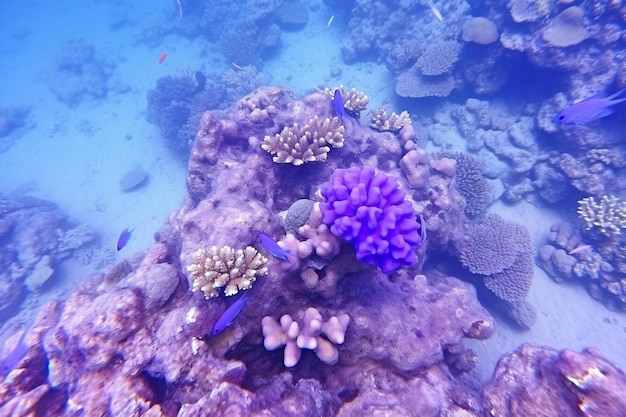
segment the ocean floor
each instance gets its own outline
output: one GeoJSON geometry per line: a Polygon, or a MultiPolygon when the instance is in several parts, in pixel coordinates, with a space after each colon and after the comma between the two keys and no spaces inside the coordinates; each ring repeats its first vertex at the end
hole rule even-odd
{"type": "MultiPolygon", "coordinates": [[[[29,194],[53,201],[75,221],[91,225],[99,235],[103,245],[113,248],[123,228],[135,229],[129,245],[115,255],[118,261],[148,247],[153,240],[153,235],[165,222],[169,213],[179,207],[186,195],[185,180],[186,160],[166,147],[157,128],[145,120],[146,94],[160,76],[173,73],[180,64],[206,69],[217,66],[227,70],[229,64],[210,57],[214,52],[204,43],[169,37],[158,48],[128,41],[140,21],[155,18],[161,11],[140,11],[121,29],[111,32],[106,25],[84,26],[72,20],[56,20],[54,27],[44,17],[51,7],[59,16],[68,4],[44,1],[11,10],[7,5],[0,6],[4,34],[0,36],[0,57],[5,64],[0,69],[0,106],[26,106],[31,108],[27,124],[15,132],[15,143],[0,156],[0,193],[27,189],[29,194]],[[113,82],[130,86],[123,89],[112,89],[105,98],[86,102],[71,108],[57,100],[48,88],[48,71],[56,53],[70,37],[80,37],[95,45],[97,54],[114,65],[113,82]],[[138,164],[150,174],[148,184],[134,192],[121,192],[118,182],[124,173],[138,164]],[[159,66],[156,61],[163,50],[169,50],[168,58],[159,66]],[[14,21],[31,21],[29,28],[21,27],[14,21]],[[49,30],[57,31],[55,36],[46,38],[49,30]],[[20,46],[31,45],[36,39],[38,48],[20,46]]],[[[490,340],[465,342],[479,353],[480,365],[472,374],[483,381],[488,378],[501,355],[525,343],[577,350],[593,346],[626,370],[626,315],[612,312],[590,297],[581,286],[556,284],[537,266],[529,300],[538,311],[538,321],[530,331],[521,332],[512,328],[503,320],[498,320],[496,332],[490,340]]],[[[374,63],[344,64],[341,59],[338,32],[345,29],[337,18],[328,29],[329,13],[322,6],[311,18],[306,30],[284,34],[279,54],[265,62],[262,70],[270,83],[286,86],[300,96],[320,85],[344,85],[366,92],[370,98],[370,110],[383,105],[394,107],[393,85],[384,64],[374,63]]],[[[537,246],[545,240],[551,224],[559,220],[559,215],[528,203],[521,203],[513,207],[497,204],[492,210],[513,221],[525,223],[537,246]]],[[[68,291],[82,277],[91,271],[87,268],[74,265],[66,269],[62,284],[42,295],[41,302],[61,291],[68,291]]],[[[110,22],[125,7],[100,5],[110,22]]],[[[76,7],[87,7],[85,3],[76,3],[76,7]]]]}

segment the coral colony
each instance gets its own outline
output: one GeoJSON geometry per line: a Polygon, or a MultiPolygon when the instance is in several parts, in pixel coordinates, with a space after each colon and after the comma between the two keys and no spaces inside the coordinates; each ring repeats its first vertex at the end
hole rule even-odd
{"type": "MultiPolygon", "coordinates": [[[[492,377],[483,384],[472,378],[480,355],[466,345],[466,339],[486,340],[496,332],[493,311],[523,329],[532,328],[537,315],[528,297],[533,281],[535,254],[528,229],[487,210],[497,197],[511,204],[530,197],[547,204],[578,202],[578,218],[552,225],[547,241],[539,248],[537,262],[555,281],[577,281],[609,308],[626,312],[626,202],[615,175],[625,166],[622,129],[581,130],[553,118],[564,110],[573,123],[610,121],[607,108],[620,106],[621,94],[601,101],[584,101],[616,80],[624,83],[624,63],[615,61],[626,15],[618,2],[510,0],[483,4],[484,17],[463,1],[441,2],[360,1],[338,3],[351,10],[340,49],[346,63],[373,54],[393,72],[396,94],[402,98],[445,97],[462,88],[480,94],[497,94],[508,82],[509,71],[495,71],[528,59],[541,68],[566,69],[576,75],[563,80],[569,91],[514,111],[477,98],[448,104],[427,123],[383,108],[367,114],[368,96],[343,86],[327,86],[298,99],[281,87],[260,87],[256,67],[260,54],[278,42],[259,27],[269,15],[283,28],[300,28],[308,23],[308,8],[301,2],[274,2],[250,11],[246,1],[247,29],[226,27],[234,12],[223,2],[206,2],[201,27],[216,38],[224,56],[237,68],[215,79],[187,69],[161,79],[148,95],[148,116],[175,149],[187,151],[186,200],[155,235],[155,243],[146,250],[85,278],[64,302],[51,301],[42,306],[32,326],[10,335],[1,352],[0,415],[85,416],[418,416],[422,417],[561,416],[625,417],[626,374],[593,348],[577,352],[525,344],[501,357],[492,377]],[[542,153],[537,132],[556,137],[569,146],[542,153]],[[452,136],[460,137],[474,156],[450,150],[452,136]],[[428,152],[419,138],[427,137],[443,151],[428,152]],[[501,179],[502,192],[496,196],[486,179],[501,179]],[[594,58],[582,53],[584,45],[598,46],[594,58]],[[407,21],[404,7],[419,17],[407,21]]],[[[55,263],[77,253],[94,263],[111,260],[93,244],[93,232],[84,225],[69,225],[65,215],[48,201],[0,195],[0,272],[0,313],[7,313],[27,291],[34,294],[54,272],[55,263]]],[[[72,90],[50,87],[66,103],[105,94],[109,70],[94,70],[99,59],[91,45],[73,40],[67,47],[80,53],[59,54],[56,71],[75,86],[72,90]]],[[[125,191],[139,187],[147,178],[137,171],[120,185],[125,191]]],[[[177,16],[187,16],[187,2],[175,3],[177,16]]],[[[131,236],[127,229],[120,247],[131,236]]]]}
{"type": "MultiPolygon", "coordinates": [[[[363,410],[394,415],[505,415],[510,400],[519,402],[524,415],[540,415],[543,409],[563,410],[566,416],[593,409],[605,416],[619,416],[625,406],[626,376],[593,349],[578,353],[524,345],[502,358],[492,379],[482,387],[466,385],[459,376],[474,369],[479,355],[463,345],[464,338],[487,339],[494,333],[494,319],[478,302],[473,285],[421,266],[429,254],[444,253],[471,277],[475,286],[499,301],[496,306],[522,326],[532,327],[535,309],[525,300],[532,282],[532,245],[525,227],[485,212],[484,184],[476,178],[476,167],[458,154],[429,155],[415,143],[415,131],[406,116],[385,120],[385,113],[377,113],[376,126],[390,126],[380,131],[354,122],[348,135],[336,122],[332,96],[320,91],[296,101],[287,90],[266,86],[241,99],[227,113],[205,113],[190,156],[187,179],[188,199],[156,235],[156,242],[148,250],[84,280],[65,303],[50,302],[43,307],[31,328],[10,338],[3,354],[3,409],[39,410],[42,403],[54,414],[187,416],[204,415],[341,416],[362,415],[363,410]],[[331,139],[342,136],[344,145],[320,152],[331,139]],[[376,165],[380,154],[397,164],[376,165]],[[268,142],[278,143],[268,156],[268,142]]],[[[608,235],[622,228],[622,202],[612,197],[580,203],[589,228],[608,235]]],[[[543,257],[548,263],[565,259],[572,273],[589,270],[566,258],[582,259],[597,252],[583,250],[573,255],[543,257]]],[[[559,231],[573,241],[556,238],[547,254],[570,249],[582,242],[571,231],[559,231]]]]}

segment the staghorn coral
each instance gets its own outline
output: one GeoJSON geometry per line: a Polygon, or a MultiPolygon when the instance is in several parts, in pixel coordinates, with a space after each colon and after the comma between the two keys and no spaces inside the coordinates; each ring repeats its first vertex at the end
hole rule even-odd
{"type": "Polygon", "coordinates": [[[213,245],[210,249],[198,248],[192,255],[192,263],[186,267],[190,274],[192,291],[202,291],[206,299],[219,296],[219,288],[225,287],[224,292],[226,296],[234,295],[240,290],[250,289],[257,276],[267,275],[268,270],[265,266],[268,260],[250,245],[243,250],[236,250],[228,246],[218,247],[213,245]]]}
{"type": "Polygon", "coordinates": [[[314,350],[319,359],[330,365],[336,364],[338,360],[338,351],[335,345],[343,344],[350,317],[346,314],[340,314],[336,316],[331,316],[328,321],[324,321],[319,311],[310,306],[304,313],[302,320],[302,327],[288,314],[283,315],[278,323],[272,316],[265,316],[262,320],[262,327],[265,349],[272,351],[285,345],[284,360],[285,367],[293,367],[299,362],[302,349],[314,350]]]}
{"type": "Polygon", "coordinates": [[[449,71],[457,61],[462,48],[461,49],[461,44],[455,41],[437,41],[439,42],[430,43],[425,49],[422,54],[415,63],[420,70],[422,75],[431,76],[441,75],[449,72],[449,71]]]}
{"type": "Polygon", "coordinates": [[[371,168],[351,167],[353,168],[335,170],[330,181],[322,185],[321,192],[326,201],[320,205],[324,223],[330,227],[331,232],[353,244],[358,260],[380,267],[383,272],[388,273],[394,272],[402,265],[411,265],[417,260],[414,251],[421,245],[422,240],[418,232],[420,228],[410,202],[405,199],[406,194],[398,185],[397,179],[371,168]]]}
{"type": "Polygon", "coordinates": [[[324,88],[323,93],[327,95],[332,98],[336,89],[339,89],[344,103],[344,108],[349,112],[353,114],[357,117],[359,117],[361,112],[365,110],[369,102],[369,99],[364,93],[360,92],[353,88],[348,90],[341,84],[338,88],[324,88]]]}
{"type": "Polygon", "coordinates": [[[274,156],[273,161],[277,163],[290,163],[296,166],[302,165],[307,162],[320,161],[326,161],[328,153],[331,148],[340,148],[343,146],[345,129],[342,125],[338,117],[321,119],[316,116],[301,128],[296,122],[290,127],[286,127],[279,133],[273,136],[265,136],[261,148],[274,156]]]}
{"type": "Polygon", "coordinates": [[[399,115],[393,112],[389,115],[384,108],[380,108],[375,113],[370,123],[370,127],[379,131],[388,131],[397,133],[406,125],[412,124],[410,116],[407,111],[402,111],[399,115]]]}
{"type": "Polygon", "coordinates": [[[583,221],[585,229],[589,230],[595,228],[602,234],[607,235],[618,234],[624,228],[626,228],[626,201],[622,201],[617,197],[609,195],[604,195],[598,201],[592,196],[584,198],[578,201],[578,213],[581,220],[583,221]]]}

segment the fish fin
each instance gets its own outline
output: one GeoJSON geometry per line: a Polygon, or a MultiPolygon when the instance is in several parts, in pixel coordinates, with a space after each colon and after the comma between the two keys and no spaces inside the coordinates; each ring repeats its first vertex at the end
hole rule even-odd
{"type": "Polygon", "coordinates": [[[596,114],[591,120],[597,120],[601,118],[603,118],[610,115],[614,113],[614,111],[612,108],[608,107],[607,107],[596,114]]]}
{"type": "MultiPolygon", "coordinates": [[[[621,96],[625,93],[626,93],[626,88],[624,88],[613,94],[608,97],[607,96],[608,100],[613,100],[621,96]]],[[[620,100],[622,101],[617,101],[619,102],[624,101],[624,99],[620,100]]],[[[616,103],[611,103],[614,104],[616,103]]]]}

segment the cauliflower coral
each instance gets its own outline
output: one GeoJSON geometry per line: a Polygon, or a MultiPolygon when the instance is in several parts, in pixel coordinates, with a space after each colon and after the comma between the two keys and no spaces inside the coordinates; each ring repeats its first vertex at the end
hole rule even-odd
{"type": "Polygon", "coordinates": [[[403,265],[412,265],[416,260],[414,249],[418,248],[422,242],[419,232],[420,227],[409,201],[405,200],[405,192],[400,189],[395,178],[368,167],[354,167],[346,169],[337,169],[332,175],[330,181],[322,185],[321,192],[326,201],[320,204],[324,223],[328,225],[332,233],[352,243],[356,251],[357,259],[366,263],[378,266],[385,273],[393,272],[403,265]]]}

